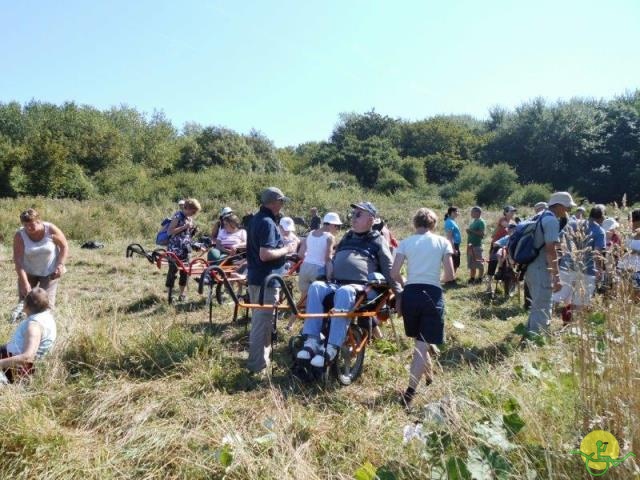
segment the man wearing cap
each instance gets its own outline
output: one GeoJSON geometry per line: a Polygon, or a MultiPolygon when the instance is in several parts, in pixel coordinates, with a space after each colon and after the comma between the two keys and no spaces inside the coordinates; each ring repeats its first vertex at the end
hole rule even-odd
{"type": "Polygon", "coordinates": [[[543,201],[539,202],[534,205],[534,210],[535,214],[539,214],[540,213],[548,208],[548,203],[543,201]]]}
{"type": "MultiPolygon", "coordinates": [[[[259,303],[260,289],[266,277],[272,273],[284,273],[285,256],[293,252],[292,246],[285,246],[278,228],[277,219],[285,201],[289,200],[279,188],[270,187],[261,192],[261,205],[259,210],[253,217],[250,223],[247,241],[248,287],[251,303],[259,303]]],[[[252,315],[249,342],[249,355],[247,367],[251,372],[259,372],[267,367],[270,353],[272,322],[273,313],[268,310],[253,310],[252,315]]],[[[278,299],[278,288],[268,287],[264,291],[264,304],[275,304],[278,299]]]]}
{"type": "Polygon", "coordinates": [[[472,221],[466,230],[468,236],[467,263],[469,271],[469,284],[477,283],[481,283],[484,272],[484,263],[482,242],[485,235],[486,225],[485,221],[481,218],[482,210],[479,206],[474,206],[471,210],[472,221]],[[479,274],[476,280],[476,270],[479,274]]]}
{"type": "Polygon", "coordinates": [[[576,210],[575,214],[572,216],[571,220],[579,221],[580,220],[584,220],[585,218],[586,210],[583,206],[579,206],[576,210]]]}
{"type": "Polygon", "coordinates": [[[548,210],[541,213],[540,228],[536,228],[534,235],[534,245],[541,246],[538,255],[527,267],[525,275],[525,282],[530,294],[531,304],[527,327],[528,332],[539,334],[548,332],[552,311],[552,293],[561,290],[557,251],[559,240],[560,224],[559,219],[566,218],[569,209],[576,206],[569,192],[556,192],[550,197],[548,210]]]}
{"type": "MultiPolygon", "coordinates": [[[[378,212],[374,205],[369,202],[352,203],[351,229],[337,245],[333,265],[332,278],[327,278],[328,282],[320,281],[313,282],[308,291],[306,309],[307,313],[322,313],[324,309],[323,301],[327,295],[334,293],[333,309],[337,312],[350,311],[354,306],[357,294],[364,289],[368,276],[377,272],[381,273],[395,293],[401,291],[401,285],[391,278],[392,257],[388,245],[379,232],[372,228],[378,212]]],[[[304,320],[303,333],[306,337],[304,347],[297,355],[298,360],[310,360],[313,367],[323,367],[326,360],[331,362],[344,342],[350,320],[344,317],[331,317],[330,328],[326,350],[319,340],[322,327],[322,319],[316,318],[304,320]]]]}

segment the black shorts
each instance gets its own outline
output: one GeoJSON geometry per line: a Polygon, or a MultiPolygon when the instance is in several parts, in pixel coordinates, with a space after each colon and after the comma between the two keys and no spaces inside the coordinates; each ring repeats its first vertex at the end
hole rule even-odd
{"type": "Polygon", "coordinates": [[[488,266],[487,275],[491,276],[495,275],[498,262],[497,253],[500,249],[500,247],[498,246],[493,246],[490,251],[490,258],[488,264],[488,266]]]}
{"type": "Polygon", "coordinates": [[[402,293],[402,308],[405,331],[407,336],[432,344],[440,344],[444,343],[444,298],[442,288],[433,285],[423,284],[408,284],[402,293]]]}

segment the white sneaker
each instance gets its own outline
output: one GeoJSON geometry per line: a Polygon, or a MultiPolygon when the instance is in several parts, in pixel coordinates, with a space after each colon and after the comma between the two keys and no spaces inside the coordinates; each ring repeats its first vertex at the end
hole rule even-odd
{"type": "Polygon", "coordinates": [[[303,348],[297,353],[296,358],[300,360],[310,360],[312,357],[312,351],[314,356],[319,350],[319,344],[318,340],[314,337],[309,337],[305,340],[303,348]]]}
{"type": "Polygon", "coordinates": [[[311,365],[319,368],[324,367],[325,363],[325,358],[326,356],[329,362],[334,360],[337,354],[338,348],[332,344],[327,344],[326,351],[322,347],[319,352],[311,361],[311,365]]]}

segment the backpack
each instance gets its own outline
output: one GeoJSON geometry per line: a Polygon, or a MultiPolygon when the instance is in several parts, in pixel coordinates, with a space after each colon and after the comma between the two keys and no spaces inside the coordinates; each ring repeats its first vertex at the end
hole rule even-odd
{"type": "Polygon", "coordinates": [[[170,236],[168,232],[168,228],[171,222],[172,218],[166,217],[161,223],[161,228],[156,236],[155,243],[160,246],[166,246],[169,244],[170,236]]]}
{"type": "Polygon", "coordinates": [[[547,210],[529,220],[526,220],[517,225],[515,229],[510,236],[507,245],[507,250],[512,260],[521,266],[525,266],[533,262],[538,256],[541,250],[544,246],[544,242],[541,246],[535,246],[535,234],[539,226],[544,236],[544,230],[542,226],[541,220],[547,212],[547,210]]]}

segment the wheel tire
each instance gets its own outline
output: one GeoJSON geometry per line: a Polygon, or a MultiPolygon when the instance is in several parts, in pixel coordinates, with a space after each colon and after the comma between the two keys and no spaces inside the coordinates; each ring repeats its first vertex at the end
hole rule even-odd
{"type": "Polygon", "coordinates": [[[213,283],[210,283],[209,286],[208,296],[207,301],[208,305],[209,323],[212,324],[213,322],[213,306],[214,288],[213,283]]]}
{"type": "MultiPolygon", "coordinates": [[[[332,366],[333,372],[341,385],[350,385],[360,376],[363,370],[366,346],[365,344],[357,354],[353,350],[354,346],[346,343],[340,349],[338,356],[332,366]]],[[[351,334],[356,344],[360,344],[364,336],[363,330],[358,325],[350,325],[351,334]]]]}

